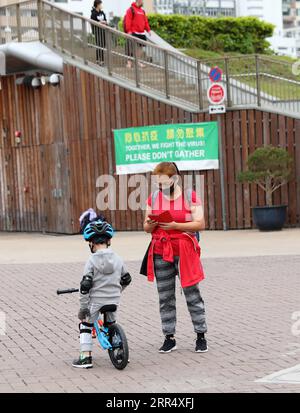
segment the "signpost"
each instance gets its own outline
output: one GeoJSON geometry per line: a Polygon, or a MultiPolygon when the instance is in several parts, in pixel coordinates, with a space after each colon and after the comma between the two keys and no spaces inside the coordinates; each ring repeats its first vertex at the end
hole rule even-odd
{"type": "Polygon", "coordinates": [[[222,208],[222,212],[223,230],[227,232],[227,214],[225,202],[225,187],[224,166],[223,152],[222,137],[222,130],[221,115],[218,115],[218,126],[219,138],[218,140],[220,168],[220,180],[221,192],[222,208]]]}
{"type": "Polygon", "coordinates": [[[221,82],[223,73],[221,69],[217,67],[213,67],[209,73],[209,77],[212,84],[208,89],[207,94],[208,101],[210,102],[211,106],[209,106],[209,114],[217,114],[218,124],[218,131],[219,135],[218,142],[219,151],[220,173],[221,194],[222,204],[222,212],[223,228],[226,232],[227,226],[226,219],[227,215],[225,203],[225,185],[224,168],[223,159],[222,136],[222,121],[221,114],[226,113],[226,106],[223,104],[226,98],[226,90],[224,86],[221,82]]]}

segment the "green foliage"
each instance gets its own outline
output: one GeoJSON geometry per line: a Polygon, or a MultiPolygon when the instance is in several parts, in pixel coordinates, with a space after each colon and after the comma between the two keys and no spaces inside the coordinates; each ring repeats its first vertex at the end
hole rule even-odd
{"type": "Polygon", "coordinates": [[[123,23],[123,19],[119,19],[117,26],[118,30],[122,32],[124,32],[123,23]]]}
{"type": "Polygon", "coordinates": [[[122,25],[122,19],[119,17],[115,16],[110,20],[109,25],[109,26],[117,29],[119,28],[120,22],[122,25]]]}
{"type": "Polygon", "coordinates": [[[95,37],[92,33],[89,33],[87,36],[87,40],[88,44],[96,45],[94,44],[96,44],[95,37]]]}
{"type": "Polygon", "coordinates": [[[269,44],[266,38],[273,36],[274,27],[272,24],[264,22],[254,17],[247,17],[233,18],[229,17],[213,18],[198,16],[164,15],[150,15],[149,20],[151,28],[159,35],[175,47],[178,48],[199,48],[212,51],[237,52],[245,54],[258,53],[266,53],[269,48],[269,44]]]}
{"type": "Polygon", "coordinates": [[[268,146],[256,149],[248,158],[248,170],[240,173],[238,176],[238,181],[243,182],[256,183],[266,192],[267,198],[267,203],[270,207],[272,204],[272,193],[285,184],[291,179],[292,175],[293,158],[291,156],[285,149],[276,147],[270,145],[268,146]]]}

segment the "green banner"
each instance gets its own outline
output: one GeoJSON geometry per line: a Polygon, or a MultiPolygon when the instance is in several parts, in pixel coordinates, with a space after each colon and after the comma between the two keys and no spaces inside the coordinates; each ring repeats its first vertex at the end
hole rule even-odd
{"type": "Polygon", "coordinates": [[[116,166],[116,170],[117,174],[121,174],[142,173],[152,171],[158,163],[166,161],[176,162],[180,170],[198,170],[219,169],[218,144],[218,122],[205,122],[207,123],[176,124],[142,127],[114,130],[114,135],[116,166]]]}

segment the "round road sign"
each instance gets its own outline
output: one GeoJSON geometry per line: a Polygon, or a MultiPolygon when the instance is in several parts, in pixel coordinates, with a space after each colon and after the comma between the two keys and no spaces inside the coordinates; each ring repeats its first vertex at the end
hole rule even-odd
{"type": "Polygon", "coordinates": [[[211,85],[208,90],[207,95],[209,102],[214,105],[218,105],[223,103],[226,97],[226,92],[224,87],[223,84],[219,83],[215,83],[211,85]]]}
{"type": "Polygon", "coordinates": [[[212,82],[220,82],[222,79],[223,72],[220,68],[216,66],[211,69],[209,73],[209,77],[212,82]]]}

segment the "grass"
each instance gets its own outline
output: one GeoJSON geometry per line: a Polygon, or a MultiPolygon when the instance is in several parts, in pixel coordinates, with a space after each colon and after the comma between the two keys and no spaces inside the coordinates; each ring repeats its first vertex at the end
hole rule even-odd
{"type": "MultiPolygon", "coordinates": [[[[300,99],[300,86],[287,80],[300,82],[300,75],[293,74],[292,66],[297,60],[286,56],[266,55],[260,55],[259,66],[261,90],[266,93],[283,100],[295,100],[300,99]],[[284,79],[277,79],[271,76],[280,77],[284,79]],[[267,76],[263,74],[272,75],[267,76]]],[[[229,53],[227,54],[199,49],[186,49],[182,52],[201,61],[209,66],[218,66],[225,72],[225,57],[229,57],[228,64],[228,68],[230,76],[236,76],[236,79],[252,87],[256,87],[256,77],[251,75],[256,73],[256,63],[254,55],[242,55],[235,53],[229,53]],[[244,76],[239,77],[240,74],[244,76]]]]}

